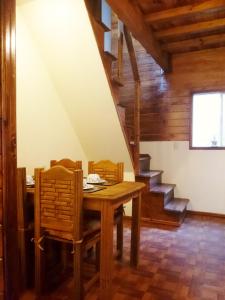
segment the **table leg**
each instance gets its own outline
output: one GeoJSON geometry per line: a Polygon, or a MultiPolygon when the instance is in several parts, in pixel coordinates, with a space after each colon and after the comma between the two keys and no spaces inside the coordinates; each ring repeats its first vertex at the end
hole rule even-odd
{"type": "Polygon", "coordinates": [[[114,211],[109,201],[103,201],[101,209],[101,249],[100,256],[101,254],[100,263],[100,300],[111,300],[113,295],[112,290],[113,263],[113,228],[114,222],[113,217],[114,211]]]}
{"type": "Polygon", "coordinates": [[[133,267],[137,267],[139,260],[139,255],[140,235],[140,227],[141,207],[141,193],[139,193],[139,195],[135,198],[132,199],[132,216],[131,235],[131,240],[130,259],[130,265],[133,267]]]}

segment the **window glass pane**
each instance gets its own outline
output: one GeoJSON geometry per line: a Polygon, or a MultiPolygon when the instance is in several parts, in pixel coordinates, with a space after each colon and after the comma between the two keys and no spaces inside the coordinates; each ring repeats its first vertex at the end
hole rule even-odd
{"type": "Polygon", "coordinates": [[[193,98],[193,113],[192,117],[193,121],[192,126],[192,147],[216,147],[221,146],[221,93],[209,93],[207,94],[195,94],[193,98]]]}

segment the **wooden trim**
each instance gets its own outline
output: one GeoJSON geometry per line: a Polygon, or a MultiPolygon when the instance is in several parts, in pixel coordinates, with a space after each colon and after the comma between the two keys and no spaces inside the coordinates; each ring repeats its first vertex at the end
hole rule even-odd
{"type": "Polygon", "coordinates": [[[164,22],[174,18],[183,17],[193,16],[195,14],[202,13],[206,11],[215,10],[225,6],[224,0],[211,0],[201,3],[196,3],[188,5],[178,7],[165,10],[157,12],[151,13],[145,15],[145,22],[149,23],[164,22]]]}
{"type": "Polygon", "coordinates": [[[213,213],[209,212],[205,212],[197,211],[187,210],[187,215],[194,216],[210,217],[220,218],[224,218],[225,220],[225,214],[213,213]]]}
{"type": "MultiPolygon", "coordinates": [[[[187,210],[186,212],[186,216],[198,216],[205,217],[220,218],[225,219],[225,214],[213,213],[209,212],[205,212],[197,211],[187,210]]],[[[141,218],[141,222],[142,224],[153,223],[164,224],[161,221],[151,220],[150,220],[146,218],[141,218]]],[[[123,215],[123,220],[129,222],[131,222],[132,218],[131,216],[125,215],[124,217],[123,215]]],[[[170,224],[174,222],[168,222],[164,221],[165,226],[166,225],[174,225],[178,223],[170,224]]]]}
{"type": "MultiPolygon", "coordinates": [[[[141,225],[157,224],[173,226],[180,226],[181,224],[182,223],[170,221],[158,220],[147,218],[145,218],[141,217],[141,225]]],[[[131,222],[132,218],[131,216],[123,216],[124,221],[127,222],[131,222]]]]}
{"type": "Polygon", "coordinates": [[[2,112],[1,120],[2,124],[2,155],[3,159],[2,163],[3,185],[3,218],[4,240],[4,268],[5,290],[5,298],[8,300],[18,300],[18,256],[17,229],[17,217],[16,184],[16,167],[17,163],[16,158],[16,65],[15,32],[16,27],[15,23],[16,19],[15,14],[16,5],[15,0],[2,0],[0,3],[1,40],[1,86],[0,101],[2,112]]]}
{"type": "Polygon", "coordinates": [[[121,21],[126,25],[135,37],[142,45],[147,51],[151,55],[164,71],[170,71],[170,62],[169,57],[166,53],[161,50],[159,43],[155,38],[152,31],[144,21],[144,17],[140,9],[137,4],[128,0],[119,1],[117,0],[107,0],[112,9],[118,16],[121,21]]]}
{"type": "Polygon", "coordinates": [[[190,146],[189,149],[192,150],[225,150],[225,147],[196,147],[190,146]]]}

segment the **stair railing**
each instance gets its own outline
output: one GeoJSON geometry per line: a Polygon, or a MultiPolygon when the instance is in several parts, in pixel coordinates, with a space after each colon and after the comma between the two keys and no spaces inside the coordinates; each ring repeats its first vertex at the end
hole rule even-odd
{"type": "Polygon", "coordinates": [[[133,75],[133,76],[135,83],[135,94],[134,109],[134,141],[133,146],[134,148],[133,155],[135,170],[135,175],[139,175],[139,166],[140,144],[140,113],[141,91],[141,84],[140,79],[137,62],[136,56],[131,35],[125,25],[124,28],[124,34],[130,59],[133,75]]]}

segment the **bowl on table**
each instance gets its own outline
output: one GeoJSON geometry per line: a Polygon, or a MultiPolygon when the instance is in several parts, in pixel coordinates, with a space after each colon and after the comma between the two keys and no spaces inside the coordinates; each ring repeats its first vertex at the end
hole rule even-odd
{"type": "Polygon", "coordinates": [[[100,184],[105,183],[105,180],[101,179],[101,177],[97,174],[88,174],[87,179],[86,179],[88,184],[100,184]]]}
{"type": "Polygon", "coordinates": [[[35,182],[34,181],[33,176],[29,175],[26,175],[26,185],[29,186],[34,186],[35,182]]]}

